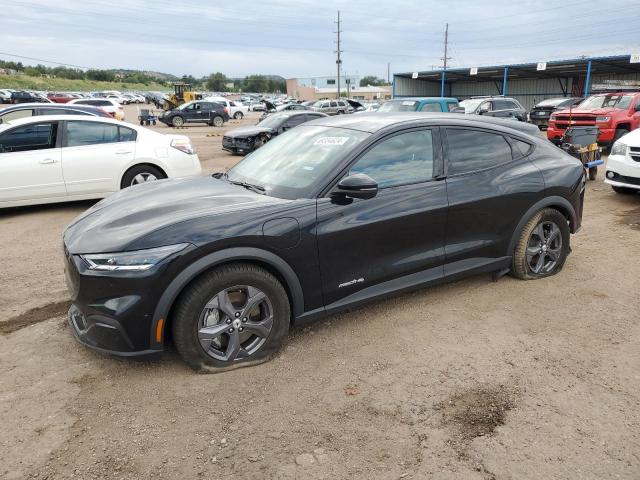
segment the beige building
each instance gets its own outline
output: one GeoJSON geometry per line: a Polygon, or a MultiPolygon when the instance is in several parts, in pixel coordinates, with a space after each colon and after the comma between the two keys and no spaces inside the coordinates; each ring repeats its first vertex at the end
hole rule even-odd
{"type": "MultiPolygon", "coordinates": [[[[287,95],[295,98],[299,100],[308,101],[337,98],[337,87],[319,87],[305,86],[298,83],[297,78],[286,79],[287,95]]],[[[390,99],[392,95],[390,86],[369,86],[365,87],[357,87],[349,88],[348,95],[351,99],[362,101],[377,101],[390,99]]],[[[343,86],[341,90],[342,97],[347,93],[347,89],[343,86]]]]}

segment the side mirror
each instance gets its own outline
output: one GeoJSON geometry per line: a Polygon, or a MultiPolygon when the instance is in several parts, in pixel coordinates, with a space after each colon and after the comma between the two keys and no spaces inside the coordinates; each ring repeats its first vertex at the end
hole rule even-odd
{"type": "Polygon", "coordinates": [[[490,110],[490,105],[487,103],[480,105],[480,107],[478,113],[479,114],[481,115],[489,112],[490,110]]]}
{"type": "Polygon", "coordinates": [[[341,180],[332,191],[332,196],[365,199],[369,199],[375,197],[378,192],[378,186],[377,182],[366,174],[358,173],[346,177],[341,180]]]}

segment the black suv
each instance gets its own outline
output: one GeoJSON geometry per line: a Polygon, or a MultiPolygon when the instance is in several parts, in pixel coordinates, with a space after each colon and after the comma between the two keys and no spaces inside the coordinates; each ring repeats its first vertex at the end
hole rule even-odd
{"type": "Polygon", "coordinates": [[[216,102],[199,100],[186,103],[174,109],[163,112],[159,117],[159,120],[169,126],[177,127],[181,127],[186,123],[205,123],[211,126],[222,127],[224,123],[230,119],[228,112],[225,106],[216,102]]]}
{"type": "Polygon", "coordinates": [[[53,103],[44,97],[30,92],[24,91],[15,91],[11,93],[10,103],[14,104],[23,103],[53,103]]]}
{"type": "Polygon", "coordinates": [[[375,299],[475,273],[495,272],[496,276],[509,272],[519,279],[537,279],[558,273],[570,252],[570,234],[580,229],[586,179],[581,162],[548,142],[509,128],[513,121],[427,113],[365,114],[319,118],[281,134],[222,174],[144,183],[124,190],[94,205],[67,228],[63,238],[67,282],[73,303],[68,316],[71,329],[81,342],[100,351],[127,356],[161,352],[170,337],[186,362],[196,370],[229,369],[266,360],[276,352],[292,326],[375,299]]]}
{"type": "Polygon", "coordinates": [[[546,99],[535,105],[529,114],[529,119],[530,123],[537,125],[540,130],[546,130],[548,127],[549,119],[552,113],[559,110],[574,108],[584,100],[584,98],[578,97],[561,97],[546,99]]]}
{"type": "Polygon", "coordinates": [[[501,118],[512,118],[523,122],[527,120],[527,113],[525,108],[516,100],[512,98],[499,96],[501,97],[474,97],[461,101],[458,107],[452,111],[459,113],[475,114],[501,118]]]}

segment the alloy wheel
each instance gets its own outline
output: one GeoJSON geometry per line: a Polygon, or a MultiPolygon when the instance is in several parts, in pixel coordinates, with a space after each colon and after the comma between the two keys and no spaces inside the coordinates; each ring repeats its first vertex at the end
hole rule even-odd
{"type": "Polygon", "coordinates": [[[552,272],[557,266],[562,254],[562,236],[560,228],[554,222],[548,221],[543,221],[536,226],[530,235],[526,251],[526,262],[531,271],[535,274],[544,274],[552,272]]]}
{"type": "Polygon", "coordinates": [[[220,291],[207,302],[200,315],[197,327],[197,334],[200,345],[207,354],[217,360],[231,362],[251,356],[263,346],[270,334],[273,326],[273,308],[270,300],[265,293],[255,287],[247,285],[238,285],[220,291]]]}
{"type": "Polygon", "coordinates": [[[157,179],[157,178],[154,174],[146,172],[143,172],[138,174],[132,179],[131,186],[139,184],[154,181],[158,180],[157,179]]]}

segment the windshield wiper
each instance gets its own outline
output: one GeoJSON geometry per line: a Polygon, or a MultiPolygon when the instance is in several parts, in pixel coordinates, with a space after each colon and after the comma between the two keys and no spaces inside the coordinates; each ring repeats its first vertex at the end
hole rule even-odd
{"type": "Polygon", "coordinates": [[[230,180],[226,179],[232,184],[237,185],[261,194],[266,194],[266,190],[264,187],[246,182],[230,180]]]}

